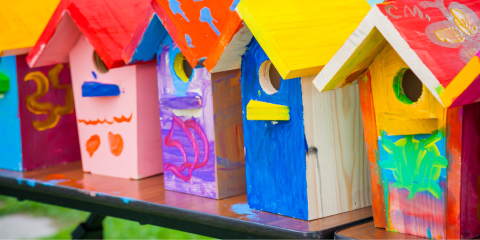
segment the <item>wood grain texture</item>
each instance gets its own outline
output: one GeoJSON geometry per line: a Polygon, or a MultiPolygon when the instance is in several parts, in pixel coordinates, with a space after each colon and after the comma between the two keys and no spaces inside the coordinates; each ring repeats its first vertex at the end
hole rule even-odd
{"type": "Polygon", "coordinates": [[[309,219],[328,216],[364,207],[371,205],[371,193],[368,172],[368,164],[366,156],[361,119],[360,102],[357,84],[341,89],[320,93],[313,87],[313,77],[302,77],[302,85],[305,126],[305,131],[309,152],[307,156],[307,178],[309,209],[309,219]]]}
{"type": "MultiPolygon", "coordinates": [[[[19,189],[23,187],[31,189],[33,184],[35,188],[43,186],[48,187],[47,193],[54,194],[54,190],[67,193],[80,193],[85,201],[103,204],[120,208],[127,208],[133,211],[144,211],[186,221],[194,222],[201,220],[196,218],[185,219],[184,215],[186,211],[205,214],[209,217],[201,223],[207,226],[214,224],[221,225],[218,221],[227,222],[233,222],[237,220],[235,226],[245,223],[241,231],[251,232],[252,227],[258,231],[257,226],[267,226],[264,230],[268,232],[276,230],[272,228],[280,228],[292,231],[301,231],[302,235],[326,230],[355,221],[371,217],[372,213],[370,207],[360,209],[313,221],[305,221],[251,209],[251,213],[235,212],[233,206],[244,205],[248,204],[246,194],[221,200],[217,200],[165,190],[162,175],[140,180],[130,180],[83,173],[80,161],[50,168],[23,173],[4,170],[0,170],[0,178],[14,180],[10,183],[19,189]],[[173,215],[171,211],[160,210],[166,206],[183,210],[184,214],[173,215]],[[138,203],[152,203],[148,209],[140,209],[138,203]],[[119,200],[114,203],[107,202],[105,197],[114,197],[119,200]]],[[[0,184],[9,184],[2,180],[0,184]]],[[[276,239],[282,237],[277,235],[276,239]]]]}
{"type": "Polygon", "coordinates": [[[285,0],[267,0],[261,1],[245,0],[238,3],[237,10],[244,21],[276,67],[281,76],[286,79],[309,76],[318,74],[323,67],[341,46],[365,16],[370,8],[369,4],[365,1],[358,0],[326,1],[309,0],[300,2],[285,0]]]}
{"type": "Polygon", "coordinates": [[[360,77],[358,82],[362,115],[364,134],[364,138],[368,160],[370,164],[370,176],[372,196],[372,202],[375,226],[381,228],[386,228],[385,209],[385,205],[383,189],[381,179],[381,169],[377,165],[379,148],[378,150],[378,141],[375,111],[371,86],[371,77],[370,70],[368,70],[360,77]]]}
{"type": "Polygon", "coordinates": [[[230,197],[246,193],[245,170],[244,141],[243,135],[242,106],[240,78],[241,70],[232,70],[218,73],[214,73],[211,75],[213,90],[213,103],[215,136],[216,176],[217,194],[219,199],[230,197]]]}
{"type": "Polygon", "coordinates": [[[387,230],[375,227],[373,222],[366,223],[351,227],[341,230],[337,231],[335,235],[336,239],[426,239],[421,237],[400,233],[387,231],[387,230]]]}
{"type": "Polygon", "coordinates": [[[446,134],[447,140],[446,144],[447,152],[447,158],[449,161],[449,166],[447,170],[448,190],[446,211],[447,215],[446,224],[446,238],[451,239],[457,239],[461,237],[461,223],[462,219],[461,212],[463,206],[461,205],[462,191],[462,173],[464,157],[462,148],[463,134],[463,114],[464,112],[462,107],[459,107],[446,110],[446,134]]]}

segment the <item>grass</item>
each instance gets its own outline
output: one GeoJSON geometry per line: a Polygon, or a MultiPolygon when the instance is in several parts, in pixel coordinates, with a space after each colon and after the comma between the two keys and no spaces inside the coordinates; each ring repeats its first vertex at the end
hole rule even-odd
{"type": "MultiPolygon", "coordinates": [[[[13,214],[27,214],[33,216],[40,216],[49,217],[55,220],[60,230],[55,235],[42,239],[71,239],[70,234],[79,224],[87,219],[89,213],[62,207],[38,203],[31,201],[18,201],[14,198],[4,196],[0,196],[0,217],[13,214]]],[[[140,223],[111,217],[107,217],[103,222],[104,232],[104,239],[211,239],[207,237],[150,225],[145,225],[141,226],[140,223]]]]}

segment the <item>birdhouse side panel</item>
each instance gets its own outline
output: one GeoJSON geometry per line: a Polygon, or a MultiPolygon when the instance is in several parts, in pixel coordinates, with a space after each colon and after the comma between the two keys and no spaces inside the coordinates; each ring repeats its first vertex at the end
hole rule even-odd
{"type": "Polygon", "coordinates": [[[246,193],[245,170],[244,141],[241,90],[240,78],[241,72],[239,69],[212,74],[213,96],[213,103],[215,127],[215,146],[217,186],[219,198],[228,197],[246,193]]]}
{"type": "Polygon", "coordinates": [[[30,170],[38,168],[52,166],[58,164],[81,160],[72,87],[70,69],[69,64],[61,64],[31,69],[27,64],[25,59],[26,55],[16,56],[18,78],[19,100],[19,108],[20,114],[23,151],[23,160],[24,170],[30,170]]]}
{"type": "Polygon", "coordinates": [[[343,88],[321,93],[313,86],[313,77],[302,77],[302,94],[304,110],[304,119],[305,133],[309,150],[307,156],[307,179],[309,203],[309,218],[314,220],[312,211],[315,206],[320,206],[317,212],[319,218],[353,210],[371,205],[371,194],[368,173],[368,165],[365,149],[361,119],[360,100],[357,84],[343,88]],[[311,170],[315,171],[312,177],[308,174],[311,170]]]}
{"type": "Polygon", "coordinates": [[[0,57],[0,127],[0,136],[1,134],[0,143],[0,168],[17,171],[23,171],[21,137],[20,124],[19,101],[17,81],[17,77],[16,56],[0,57]]]}
{"type": "Polygon", "coordinates": [[[306,153],[308,149],[304,131],[301,78],[282,80],[278,92],[268,95],[260,84],[258,71],[263,63],[269,59],[257,41],[253,39],[249,45],[247,51],[242,60],[242,73],[241,77],[245,151],[248,205],[252,208],[301,219],[308,220],[308,209],[306,167],[306,153]],[[254,119],[260,119],[269,117],[277,113],[282,117],[288,108],[287,120],[248,120],[248,114],[254,119]],[[263,111],[248,112],[256,108],[247,108],[252,104],[256,106],[264,106],[263,111]],[[271,114],[263,114],[266,110],[271,114]]]}
{"type": "Polygon", "coordinates": [[[370,70],[367,69],[365,73],[361,76],[360,76],[358,81],[363,125],[365,146],[370,168],[370,177],[372,196],[372,207],[375,227],[386,228],[385,217],[385,198],[383,189],[381,168],[378,167],[379,156],[378,139],[374,106],[371,85],[371,77],[370,70]]]}
{"type": "Polygon", "coordinates": [[[137,87],[137,109],[138,123],[137,127],[138,143],[138,172],[140,176],[152,176],[163,172],[162,151],[162,145],[160,123],[160,118],[158,108],[158,87],[156,65],[155,63],[149,63],[147,64],[143,64],[135,65],[136,69],[137,87]]]}
{"type": "Polygon", "coordinates": [[[211,77],[209,72],[204,68],[192,69],[188,70],[188,63],[177,45],[168,35],[157,52],[157,70],[160,104],[160,112],[162,135],[162,146],[164,169],[165,189],[216,199],[219,197],[216,184],[215,157],[214,113],[213,109],[211,77]]]}
{"type": "Polygon", "coordinates": [[[461,202],[461,232],[460,236],[463,238],[473,238],[480,235],[480,151],[480,124],[478,120],[480,116],[480,102],[463,106],[463,140],[461,164],[461,202]]]}
{"type": "Polygon", "coordinates": [[[371,74],[374,105],[377,129],[379,152],[378,166],[382,171],[381,176],[384,192],[386,215],[386,226],[388,230],[401,232],[424,237],[446,237],[446,229],[447,171],[448,163],[446,152],[445,125],[445,110],[436,99],[408,67],[391,46],[387,45],[375,59],[369,69],[371,74]]]}
{"type": "Polygon", "coordinates": [[[72,77],[72,84],[75,101],[75,105],[82,158],[82,164],[84,171],[96,174],[122,178],[138,179],[145,176],[138,176],[138,152],[137,129],[138,120],[137,105],[136,66],[127,66],[108,70],[103,66],[100,58],[95,56],[94,49],[83,35],[69,54],[72,77]]]}

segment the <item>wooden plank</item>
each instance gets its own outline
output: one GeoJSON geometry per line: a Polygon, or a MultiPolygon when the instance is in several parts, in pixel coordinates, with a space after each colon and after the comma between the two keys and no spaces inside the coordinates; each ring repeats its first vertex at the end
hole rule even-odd
{"type": "Polygon", "coordinates": [[[216,179],[218,198],[220,199],[246,193],[245,170],[244,141],[241,90],[240,78],[241,70],[232,70],[218,73],[213,73],[211,76],[213,88],[212,96],[213,100],[214,127],[215,133],[216,179]]]}
{"type": "Polygon", "coordinates": [[[358,84],[320,94],[313,86],[313,77],[303,77],[302,84],[305,126],[305,132],[309,149],[307,157],[307,179],[309,206],[317,205],[309,211],[309,215],[323,217],[372,205],[371,204],[371,193],[368,172],[368,164],[365,151],[358,88],[358,84]]]}
{"type": "MultiPolygon", "coordinates": [[[[248,208],[246,194],[220,200],[212,199],[165,190],[163,176],[159,175],[140,180],[123,179],[84,173],[80,161],[48,168],[36,170],[23,173],[4,170],[0,170],[0,189],[2,193],[9,189],[16,189],[30,195],[46,194],[48,199],[58,199],[63,196],[64,201],[57,201],[57,204],[66,204],[70,201],[87,206],[94,206],[108,215],[127,211],[123,218],[149,223],[154,219],[165,218],[164,224],[170,221],[179,221],[184,224],[195,223],[210,228],[227,230],[252,235],[263,238],[324,238],[333,237],[332,230],[347,226],[353,222],[370,220],[372,215],[370,207],[360,209],[312,221],[305,221],[248,208]],[[132,216],[138,213],[146,214],[148,219],[136,219],[132,216]]],[[[204,235],[210,234],[215,235],[213,231],[204,235]]],[[[171,226],[176,228],[181,226],[171,226]]]]}
{"type": "Polygon", "coordinates": [[[381,169],[377,165],[379,149],[378,148],[378,140],[375,111],[371,86],[371,77],[370,70],[367,70],[359,79],[358,83],[359,87],[360,99],[364,132],[364,138],[368,160],[370,164],[370,176],[372,196],[372,202],[375,226],[381,228],[386,228],[385,209],[385,205],[383,189],[381,179],[381,169]]]}
{"type": "Polygon", "coordinates": [[[335,239],[426,239],[424,238],[412,235],[388,231],[384,229],[376,228],[373,222],[366,223],[340,230],[335,233],[335,239]]]}

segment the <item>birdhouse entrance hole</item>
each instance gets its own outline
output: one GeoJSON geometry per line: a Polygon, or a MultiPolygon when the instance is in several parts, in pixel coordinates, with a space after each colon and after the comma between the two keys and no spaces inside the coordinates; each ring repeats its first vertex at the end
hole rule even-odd
{"type": "Polygon", "coordinates": [[[94,51],[93,56],[94,65],[96,69],[98,72],[103,74],[108,72],[109,70],[103,61],[96,52],[97,51],[94,51]]]}
{"type": "Polygon", "coordinates": [[[397,73],[394,78],[393,85],[394,91],[397,98],[399,100],[403,103],[409,104],[417,103],[423,92],[423,85],[419,78],[415,75],[411,69],[405,68],[401,68],[397,73]]]}
{"type": "Polygon", "coordinates": [[[277,92],[280,87],[282,78],[281,77],[279,73],[275,67],[271,62],[272,61],[266,60],[268,61],[263,62],[260,67],[259,70],[259,78],[260,84],[264,92],[270,95],[271,95],[277,92]]]}
{"type": "Polygon", "coordinates": [[[175,58],[174,62],[174,66],[175,74],[184,82],[188,82],[190,79],[192,75],[193,71],[193,69],[182,53],[178,53],[175,58]]]}

